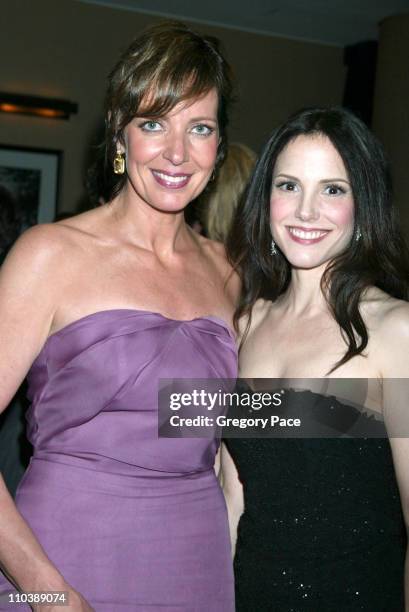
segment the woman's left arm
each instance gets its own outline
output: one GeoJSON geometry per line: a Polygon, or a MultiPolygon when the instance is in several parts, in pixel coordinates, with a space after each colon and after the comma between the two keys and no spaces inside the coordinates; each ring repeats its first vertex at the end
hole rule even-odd
{"type": "MultiPolygon", "coordinates": [[[[406,526],[407,533],[409,534],[409,438],[391,438],[390,441],[394,460],[395,470],[399,487],[402,507],[406,526]]],[[[406,552],[404,580],[405,600],[405,612],[409,612],[409,551],[407,546],[406,552]]]]}
{"type": "Polygon", "coordinates": [[[225,497],[228,514],[229,525],[231,544],[232,558],[235,554],[237,536],[237,530],[239,521],[244,509],[243,488],[238,475],[237,469],[231,456],[225,444],[221,444],[221,458],[220,479],[223,492],[225,497]]]}
{"type": "MultiPolygon", "coordinates": [[[[392,451],[396,476],[400,492],[402,508],[408,534],[409,536],[409,305],[405,303],[392,311],[386,318],[381,336],[381,343],[378,349],[382,357],[383,401],[383,411],[392,451]]],[[[409,548],[407,548],[405,566],[405,611],[409,612],[409,548]]]]}

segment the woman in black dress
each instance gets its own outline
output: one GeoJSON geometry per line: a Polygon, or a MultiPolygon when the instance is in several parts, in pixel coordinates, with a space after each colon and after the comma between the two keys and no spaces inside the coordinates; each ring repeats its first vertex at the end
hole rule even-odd
{"type": "MultiPolygon", "coordinates": [[[[242,337],[240,375],[247,379],[262,378],[323,379],[327,387],[342,379],[362,379],[343,383],[347,388],[356,385],[370,414],[392,420],[399,408],[406,409],[400,395],[401,387],[389,379],[409,379],[409,351],[408,258],[391,202],[391,188],[387,164],[380,144],[361,121],[346,110],[335,108],[301,110],[273,133],[262,153],[230,237],[230,258],[241,274],[244,291],[235,318],[242,337]]],[[[235,563],[237,612],[343,611],[393,612],[403,610],[405,533],[398,488],[405,514],[409,514],[409,441],[404,438],[368,438],[364,424],[362,437],[341,436],[337,439],[229,439],[222,455],[223,478],[233,537],[239,521],[235,563]]],[[[333,400],[327,396],[289,390],[286,398],[301,403],[307,419],[319,397],[321,411],[332,411],[333,400]]],[[[409,427],[397,434],[409,436],[409,427]]]]}

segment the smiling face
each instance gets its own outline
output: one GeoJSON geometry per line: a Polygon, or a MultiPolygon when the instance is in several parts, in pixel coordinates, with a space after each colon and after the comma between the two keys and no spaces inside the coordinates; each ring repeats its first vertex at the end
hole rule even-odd
{"type": "Polygon", "coordinates": [[[328,137],[321,135],[302,135],[289,142],[278,157],[274,169],[270,205],[270,221],[274,240],[293,267],[308,269],[318,267],[327,263],[347,247],[351,240],[354,228],[354,202],[349,178],[342,159],[328,137]]]}
{"type": "Polygon", "coordinates": [[[166,212],[178,212],[201,193],[211,176],[216,160],[219,138],[217,119],[218,99],[216,91],[212,90],[201,98],[177,104],[168,114],[160,118],[136,117],[125,128],[125,147],[118,146],[121,152],[125,150],[128,179],[126,189],[144,203],[158,210],[166,212]]]}

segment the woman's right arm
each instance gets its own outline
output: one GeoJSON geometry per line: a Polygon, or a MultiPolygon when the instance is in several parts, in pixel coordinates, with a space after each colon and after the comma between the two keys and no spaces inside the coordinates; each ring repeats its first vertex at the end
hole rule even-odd
{"type": "Polygon", "coordinates": [[[220,479],[223,492],[225,497],[228,514],[232,554],[234,559],[237,537],[237,531],[239,520],[244,510],[243,489],[242,485],[239,479],[237,469],[231,456],[225,444],[221,444],[221,456],[220,479]]]}
{"type": "MultiPolygon", "coordinates": [[[[395,308],[391,308],[390,312],[384,317],[377,342],[377,357],[380,363],[380,369],[382,381],[383,409],[383,414],[388,433],[393,459],[396,477],[399,488],[402,510],[408,535],[409,537],[409,408],[408,404],[409,386],[409,304],[405,302],[398,302],[395,308]]],[[[405,606],[405,611],[409,612],[409,539],[407,545],[404,576],[405,606]]]]}
{"type": "MultiPolygon", "coordinates": [[[[9,254],[0,270],[0,412],[5,409],[23,380],[49,334],[61,287],[59,262],[65,261],[61,256],[64,246],[59,230],[52,225],[32,227],[19,239],[9,254]]],[[[65,610],[88,611],[92,610],[80,596],[71,590],[60,573],[51,562],[30,528],[18,511],[0,475],[0,567],[8,578],[20,591],[70,591],[69,605],[65,610]]]]}

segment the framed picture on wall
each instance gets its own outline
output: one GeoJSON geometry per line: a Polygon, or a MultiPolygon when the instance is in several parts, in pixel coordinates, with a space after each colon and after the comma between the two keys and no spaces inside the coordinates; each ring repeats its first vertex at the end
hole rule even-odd
{"type": "Polygon", "coordinates": [[[24,148],[5,145],[0,145],[0,207],[4,209],[11,204],[15,212],[15,217],[18,224],[20,233],[29,227],[38,223],[52,222],[56,216],[59,180],[62,152],[54,150],[24,148]]]}

